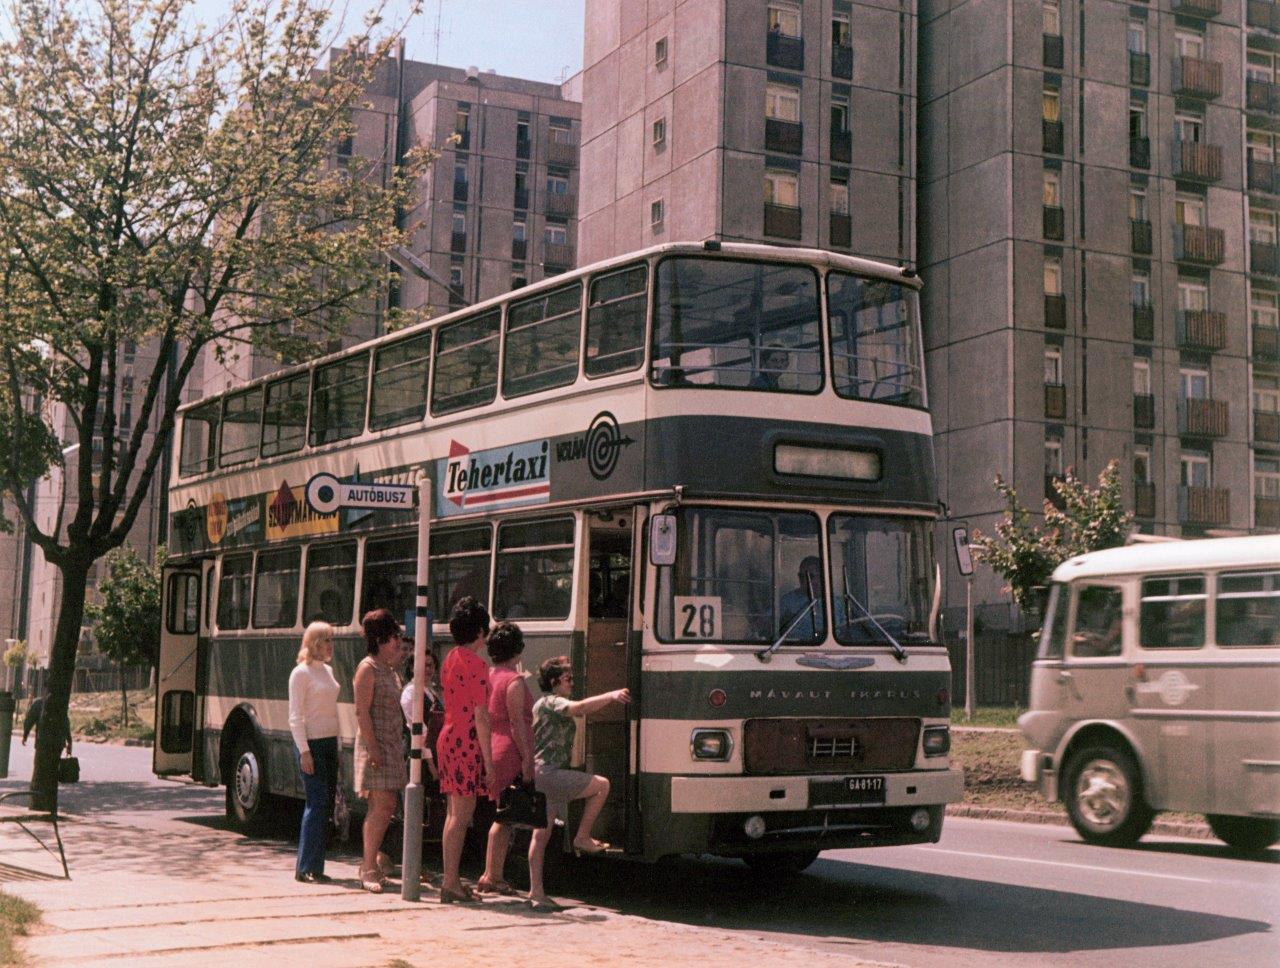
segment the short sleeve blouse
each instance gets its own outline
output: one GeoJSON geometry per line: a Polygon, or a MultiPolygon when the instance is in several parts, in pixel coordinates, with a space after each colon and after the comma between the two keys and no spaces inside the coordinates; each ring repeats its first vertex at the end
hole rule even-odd
{"type": "Polygon", "coordinates": [[[465,730],[473,726],[476,707],[487,706],[489,690],[489,665],[469,648],[458,646],[453,649],[446,658],[441,672],[441,682],[444,693],[445,725],[465,730]]]}
{"type": "Polygon", "coordinates": [[[534,705],[534,739],[535,755],[538,766],[542,768],[567,768],[571,762],[576,725],[567,712],[571,700],[553,694],[545,696],[534,705]]]}

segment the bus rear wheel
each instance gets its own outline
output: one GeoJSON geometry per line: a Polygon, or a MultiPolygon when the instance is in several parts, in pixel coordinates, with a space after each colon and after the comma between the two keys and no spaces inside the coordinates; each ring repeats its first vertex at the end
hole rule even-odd
{"type": "Polygon", "coordinates": [[[231,769],[226,779],[226,815],[233,827],[245,834],[259,832],[264,825],[269,797],[266,792],[265,759],[254,737],[242,728],[233,739],[230,761],[231,769]]]}
{"type": "Polygon", "coordinates": [[[1072,756],[1065,771],[1062,797],[1072,825],[1086,842],[1100,846],[1125,847],[1134,845],[1150,827],[1155,815],[1144,799],[1141,776],[1133,757],[1125,750],[1115,747],[1100,745],[1083,748],[1072,756]]]}
{"type": "Polygon", "coordinates": [[[1243,853],[1258,853],[1280,842],[1280,821],[1254,817],[1245,817],[1209,814],[1206,818],[1213,834],[1234,850],[1243,853]]]}
{"type": "Polygon", "coordinates": [[[746,855],[742,858],[752,873],[773,877],[783,877],[799,874],[810,866],[819,856],[819,850],[797,850],[775,853],[746,855]]]}

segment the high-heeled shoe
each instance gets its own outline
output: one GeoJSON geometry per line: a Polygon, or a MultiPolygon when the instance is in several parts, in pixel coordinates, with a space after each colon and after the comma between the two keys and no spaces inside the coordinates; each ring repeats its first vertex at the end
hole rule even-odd
{"type": "Polygon", "coordinates": [[[606,851],[610,848],[610,844],[592,838],[589,843],[581,843],[577,840],[573,841],[572,846],[575,856],[590,855],[594,855],[602,853],[606,851]]]}

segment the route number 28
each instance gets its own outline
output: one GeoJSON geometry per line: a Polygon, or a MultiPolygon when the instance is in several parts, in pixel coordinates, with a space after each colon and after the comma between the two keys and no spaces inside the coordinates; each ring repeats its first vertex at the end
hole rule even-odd
{"type": "Polygon", "coordinates": [[[718,641],[722,636],[721,607],[721,598],[717,596],[675,596],[674,601],[676,617],[676,637],[680,639],[707,641],[718,641]]]}

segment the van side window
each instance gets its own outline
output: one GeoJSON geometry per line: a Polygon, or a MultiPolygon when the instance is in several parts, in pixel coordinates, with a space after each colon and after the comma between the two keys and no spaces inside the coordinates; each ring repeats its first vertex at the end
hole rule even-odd
{"type": "Polygon", "coordinates": [[[1143,649],[1198,648],[1204,646],[1206,599],[1204,576],[1175,576],[1147,579],[1142,582],[1139,628],[1139,644],[1143,649]]]}
{"type": "Polygon", "coordinates": [[[1216,641],[1221,646],[1280,646],[1280,571],[1267,573],[1223,574],[1218,577],[1216,616],[1216,641]]]}
{"type": "Polygon", "coordinates": [[[1059,659],[1064,655],[1069,602],[1069,590],[1067,585],[1055,582],[1051,587],[1046,612],[1046,619],[1038,645],[1038,659],[1059,659]]]}
{"type": "Polygon", "coordinates": [[[1105,586],[1084,586],[1078,591],[1074,630],[1072,636],[1072,655],[1076,657],[1107,657],[1120,655],[1122,642],[1122,592],[1120,588],[1105,586]]]}

